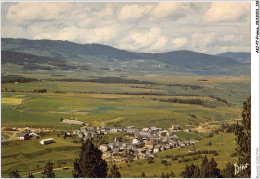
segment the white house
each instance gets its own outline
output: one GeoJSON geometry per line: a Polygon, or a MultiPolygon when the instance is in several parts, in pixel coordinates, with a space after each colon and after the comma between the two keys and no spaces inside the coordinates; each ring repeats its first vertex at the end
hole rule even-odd
{"type": "Polygon", "coordinates": [[[54,139],[52,138],[48,138],[50,139],[45,139],[40,141],[40,144],[44,145],[52,143],[54,143],[54,139]]]}
{"type": "Polygon", "coordinates": [[[160,151],[161,149],[161,145],[157,145],[154,147],[154,151],[152,152],[156,153],[160,151]]]}
{"type": "Polygon", "coordinates": [[[20,133],[18,137],[19,140],[28,140],[29,139],[29,135],[26,133],[20,133]]]}
{"type": "Polygon", "coordinates": [[[108,145],[107,144],[104,144],[100,145],[100,150],[104,152],[106,152],[110,149],[108,145]]]}

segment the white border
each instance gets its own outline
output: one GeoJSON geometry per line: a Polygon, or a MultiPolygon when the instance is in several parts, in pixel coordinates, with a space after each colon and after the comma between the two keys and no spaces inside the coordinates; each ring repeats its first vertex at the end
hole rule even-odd
{"type": "MultiPolygon", "coordinates": [[[[259,77],[259,71],[260,67],[259,58],[259,53],[256,53],[255,43],[256,31],[256,19],[255,21],[256,13],[256,0],[251,0],[251,120],[251,174],[251,178],[260,177],[257,172],[257,168],[259,170],[259,157],[259,129],[260,129],[259,122],[260,118],[259,111],[260,110],[259,105],[260,96],[259,93],[260,92],[259,87],[260,78],[259,77]],[[258,147],[258,156],[256,154],[258,147]],[[258,161],[257,161],[257,157],[258,157],[258,161]]],[[[159,0],[123,0],[125,1],[119,0],[75,0],[77,1],[69,0],[52,0],[51,2],[108,2],[162,2],[159,0]]],[[[198,0],[200,1],[192,0],[181,0],[181,1],[192,2],[249,2],[245,0],[225,0],[227,1],[221,0],[198,0]]],[[[0,0],[1,4],[3,2],[35,2],[36,0],[5,0],[0,0]]],[[[50,2],[49,0],[38,0],[36,2],[50,2]]],[[[171,2],[175,0],[161,0],[167,2],[171,2]]],[[[1,109],[0,111],[0,117],[1,115],[1,109]]],[[[180,1],[178,0],[174,2],[180,1]]],[[[1,19],[0,17],[0,23],[1,19]]],[[[0,45],[1,48],[1,42],[0,45]]],[[[1,82],[0,85],[1,88],[1,82]]],[[[1,164],[0,167],[1,170],[1,164]]],[[[1,73],[1,68],[0,71],[1,73]]],[[[0,95],[1,97],[1,92],[0,95]]],[[[1,132],[0,135],[1,137],[1,132]]],[[[1,157],[0,160],[1,162],[1,157]]]]}
{"type": "Polygon", "coordinates": [[[259,150],[259,97],[259,53],[256,53],[256,26],[257,28],[256,21],[256,1],[252,1],[254,2],[251,2],[251,178],[256,178],[257,176],[257,157],[256,153],[258,147],[259,150]]]}

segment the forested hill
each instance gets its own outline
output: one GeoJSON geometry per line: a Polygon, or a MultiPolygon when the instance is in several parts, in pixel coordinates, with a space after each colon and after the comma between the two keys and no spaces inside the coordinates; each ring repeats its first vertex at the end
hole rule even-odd
{"type": "Polygon", "coordinates": [[[67,41],[53,40],[32,40],[22,39],[2,38],[2,51],[6,51],[21,52],[34,55],[50,57],[64,60],[69,61],[83,61],[86,59],[93,59],[98,60],[103,59],[112,60],[116,59],[120,61],[128,61],[141,59],[146,60],[154,60],[160,63],[165,63],[170,64],[181,67],[188,68],[202,68],[212,66],[221,66],[236,65],[241,63],[233,59],[216,55],[212,55],[183,50],[184,51],[174,51],[163,53],[142,53],[130,52],[125,50],[121,50],[110,46],[98,44],[79,44],[67,41]]]}

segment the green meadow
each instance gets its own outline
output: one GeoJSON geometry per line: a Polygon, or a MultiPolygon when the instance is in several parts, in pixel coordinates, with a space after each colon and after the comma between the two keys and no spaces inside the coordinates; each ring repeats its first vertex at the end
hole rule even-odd
{"type": "MultiPolygon", "coordinates": [[[[177,132],[176,134],[183,140],[200,139],[201,141],[195,145],[198,150],[215,150],[220,154],[214,157],[218,163],[220,169],[224,169],[226,162],[235,162],[236,158],[230,156],[235,150],[234,133],[221,133],[210,138],[204,138],[211,130],[218,129],[223,122],[231,124],[241,119],[242,104],[250,94],[250,77],[226,76],[171,76],[157,75],[129,76],[125,78],[149,82],[145,84],[123,83],[73,82],[58,81],[53,77],[46,75],[35,75],[31,74],[27,76],[39,79],[52,79],[25,83],[2,83],[1,108],[1,126],[22,128],[26,127],[39,128],[49,128],[55,132],[41,138],[53,137],[57,143],[45,146],[39,144],[40,140],[22,141],[15,140],[2,142],[1,147],[1,168],[2,177],[7,177],[11,169],[18,169],[21,175],[42,171],[47,161],[53,162],[55,168],[66,166],[73,166],[73,159],[79,155],[80,143],[75,143],[74,139],[65,139],[57,136],[57,130],[71,132],[80,126],[60,123],[60,118],[76,118],[91,126],[100,126],[103,120],[107,126],[134,126],[142,128],[149,126],[161,127],[166,129],[174,125],[179,125],[183,129],[195,129],[198,133],[177,132]],[[166,102],[172,98],[187,100],[213,101],[210,105],[166,102]],[[34,90],[47,89],[46,93],[39,93],[34,90]],[[226,100],[228,104],[222,102],[216,99],[226,100]],[[212,146],[206,145],[212,141],[212,146]]],[[[160,176],[162,172],[167,173],[173,171],[178,178],[188,162],[169,161],[170,165],[166,166],[160,162],[168,155],[175,155],[187,153],[187,147],[159,152],[153,164],[148,164],[146,159],[141,159],[128,164],[117,164],[123,177],[140,177],[142,172],[151,177],[155,175],[160,176]]],[[[71,177],[70,171],[56,171],[58,177],[71,177]]],[[[8,138],[7,133],[2,132],[3,138],[8,138]]],[[[200,163],[201,159],[191,162],[200,163]]],[[[80,78],[78,75],[70,78],[80,78]]],[[[84,79],[92,78],[84,76],[84,79]]],[[[116,136],[110,136],[109,140],[116,136]]],[[[207,154],[210,158],[213,154],[207,154]]]]}
{"type": "MultiPolygon", "coordinates": [[[[11,141],[2,143],[2,148],[1,152],[2,158],[2,177],[8,177],[8,172],[12,169],[18,169],[20,174],[24,177],[30,173],[36,173],[42,171],[47,162],[51,162],[54,164],[54,168],[58,168],[66,166],[73,167],[73,160],[78,156],[80,148],[80,143],[73,143],[73,139],[64,139],[53,134],[44,137],[52,137],[55,139],[56,143],[49,145],[43,146],[39,144],[40,140],[30,141],[11,141]]],[[[172,156],[174,157],[183,154],[187,154],[189,146],[184,148],[177,148],[164,151],[157,153],[158,156],[154,159],[152,164],[148,164],[147,159],[142,159],[136,160],[132,163],[123,164],[119,163],[116,163],[122,176],[127,178],[134,177],[140,177],[141,173],[145,172],[146,176],[152,177],[155,175],[160,176],[162,172],[167,173],[174,172],[177,177],[181,177],[179,173],[184,170],[186,165],[192,163],[197,164],[201,164],[201,159],[187,162],[177,162],[180,159],[190,158],[194,156],[187,156],[183,158],[179,157],[177,160],[173,160],[168,156],[172,156]],[[168,165],[162,164],[162,160],[168,160],[168,165]]],[[[227,162],[236,162],[236,158],[230,154],[235,153],[235,138],[234,133],[226,133],[220,132],[217,136],[217,134],[210,138],[204,138],[199,142],[195,144],[196,150],[207,150],[211,151],[215,150],[219,155],[215,156],[212,154],[206,154],[209,158],[214,157],[218,164],[218,168],[223,169],[227,162]],[[211,147],[207,144],[211,142],[211,147]]],[[[65,178],[67,177],[71,177],[71,170],[67,171],[56,171],[57,176],[65,178]]],[[[115,136],[110,136],[108,140],[113,140],[115,136]]],[[[36,177],[41,177],[41,174],[37,174],[36,177]]],[[[112,166],[110,162],[108,166],[112,166]]],[[[204,157],[204,154],[200,155],[204,157]]]]}
{"type": "MultiPolygon", "coordinates": [[[[181,172],[184,171],[187,164],[201,164],[201,159],[196,160],[187,162],[183,162],[179,163],[178,161],[179,159],[192,158],[193,156],[187,156],[183,158],[179,157],[177,160],[173,160],[168,156],[175,156],[188,153],[188,147],[185,148],[178,148],[159,152],[153,161],[155,163],[149,164],[148,163],[147,159],[142,159],[138,160],[133,163],[122,164],[118,165],[120,173],[122,174],[122,177],[141,177],[141,173],[144,172],[147,177],[153,177],[154,175],[161,176],[162,172],[164,172],[164,174],[169,173],[172,171],[178,178],[181,177],[181,172]],[[167,160],[168,165],[162,164],[162,160],[167,160]]],[[[215,135],[210,138],[206,138],[195,144],[196,150],[207,150],[211,151],[215,150],[219,155],[215,156],[212,154],[206,154],[209,160],[212,156],[218,164],[218,168],[221,169],[225,168],[226,164],[229,162],[237,162],[236,158],[230,155],[235,152],[235,137],[233,133],[219,133],[219,135],[215,135]],[[210,141],[212,144],[211,146],[207,146],[210,141]]],[[[205,154],[200,154],[204,156],[205,154]]],[[[195,157],[199,155],[194,155],[195,157]]]]}

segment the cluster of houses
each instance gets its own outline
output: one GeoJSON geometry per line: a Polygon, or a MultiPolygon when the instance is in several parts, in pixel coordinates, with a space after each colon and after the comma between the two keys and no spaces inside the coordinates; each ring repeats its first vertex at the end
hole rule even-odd
{"type": "Polygon", "coordinates": [[[18,139],[21,140],[27,140],[36,139],[40,138],[40,135],[39,134],[43,131],[39,130],[35,130],[28,127],[26,127],[23,131],[23,132],[18,135],[18,139]]]}
{"type": "MultiPolygon", "coordinates": [[[[109,143],[100,145],[99,149],[103,152],[103,158],[109,158],[113,157],[122,159],[127,157],[132,156],[136,159],[143,158],[151,157],[155,157],[157,152],[174,148],[179,148],[194,144],[194,143],[199,141],[198,140],[184,141],[179,140],[178,136],[173,133],[182,130],[177,126],[173,126],[169,129],[165,130],[161,128],[153,127],[149,127],[141,129],[134,126],[129,126],[125,128],[117,127],[83,127],[79,129],[74,131],[74,135],[84,139],[88,139],[90,140],[97,137],[97,136],[102,134],[105,135],[109,133],[120,133],[125,132],[124,139],[127,142],[122,142],[117,136],[114,140],[114,142],[109,143]]],[[[195,147],[190,147],[189,152],[195,152],[195,147]]],[[[127,161],[125,159],[121,161],[127,161]]]]}

